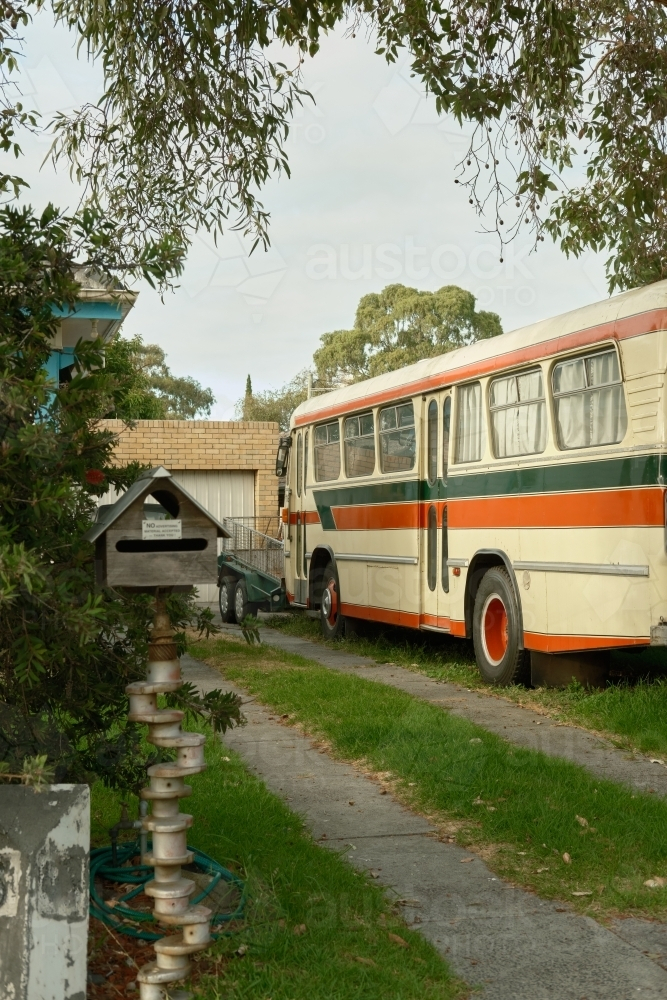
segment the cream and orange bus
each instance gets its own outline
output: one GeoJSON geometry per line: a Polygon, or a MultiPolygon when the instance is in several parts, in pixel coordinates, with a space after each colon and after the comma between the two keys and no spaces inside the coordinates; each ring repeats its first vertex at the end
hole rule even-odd
{"type": "Polygon", "coordinates": [[[288,469],[285,509],[286,588],[291,605],[319,610],[324,636],[338,636],[347,617],[472,638],[480,673],[490,683],[509,684],[523,677],[528,651],[567,653],[667,644],[666,438],[667,280],[554,318],[307,400],[293,412],[290,437],[283,442],[276,471],[288,469]]]}

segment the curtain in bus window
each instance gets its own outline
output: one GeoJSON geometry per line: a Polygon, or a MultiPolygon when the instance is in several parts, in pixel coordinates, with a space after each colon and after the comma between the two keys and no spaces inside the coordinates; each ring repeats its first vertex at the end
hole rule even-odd
{"type": "Polygon", "coordinates": [[[437,478],[438,410],[438,405],[435,399],[429,402],[427,426],[428,424],[427,437],[428,462],[427,475],[429,484],[433,485],[437,478]]]}
{"type": "Polygon", "coordinates": [[[546,410],[541,369],[531,371],[498,379],[491,383],[489,399],[494,452],[497,458],[540,453],[546,448],[546,410]]]}
{"type": "Polygon", "coordinates": [[[368,413],[346,419],[344,427],[344,443],[346,476],[353,477],[371,475],[375,468],[375,444],[373,414],[368,413]]]}
{"type": "Polygon", "coordinates": [[[435,505],[431,505],[428,512],[427,545],[427,579],[429,590],[434,591],[436,587],[437,577],[437,513],[435,505]]]}
{"type": "Polygon", "coordinates": [[[301,432],[298,433],[297,440],[297,457],[296,480],[297,495],[300,496],[302,489],[303,455],[303,441],[301,432]]]}
{"type": "Polygon", "coordinates": [[[483,450],[485,438],[483,419],[481,384],[477,382],[469,385],[461,386],[458,390],[458,413],[456,437],[456,462],[462,462],[480,461],[483,450]]]}
{"type": "Polygon", "coordinates": [[[316,481],[323,481],[337,479],[340,473],[341,460],[340,455],[340,436],[339,423],[336,421],[331,423],[314,427],[314,477],[316,481]]]}
{"type": "Polygon", "coordinates": [[[308,476],[308,459],[309,437],[309,433],[307,430],[304,435],[304,475],[303,480],[304,494],[307,486],[308,476]]]}
{"type": "Polygon", "coordinates": [[[596,446],[617,443],[624,438],[627,428],[627,415],[616,351],[608,351],[556,365],[553,375],[553,385],[559,440],[562,447],[567,449],[596,446]]]}
{"type": "Polygon", "coordinates": [[[380,410],[379,421],[380,462],[382,473],[409,471],[415,466],[416,446],[413,403],[409,402],[380,410]]]}

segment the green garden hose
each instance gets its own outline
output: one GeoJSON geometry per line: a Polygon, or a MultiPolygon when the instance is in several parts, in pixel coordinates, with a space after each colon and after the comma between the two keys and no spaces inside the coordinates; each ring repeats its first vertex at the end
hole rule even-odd
{"type": "MultiPolygon", "coordinates": [[[[143,922],[154,924],[153,913],[135,910],[125,904],[143,892],[145,884],[153,878],[153,868],[145,865],[132,865],[128,862],[140,852],[139,842],[120,845],[117,850],[117,864],[113,864],[111,846],[93,849],[90,855],[90,914],[115,930],[132,937],[154,942],[165,935],[140,926],[143,922]],[[133,887],[117,898],[115,905],[111,906],[101,898],[96,888],[95,881],[97,877],[133,887]]],[[[230,871],[196,848],[187,847],[194,855],[194,862],[200,871],[213,877],[208,885],[191,900],[192,906],[200,903],[215,889],[221,880],[239,890],[240,898],[235,910],[230,913],[215,913],[211,919],[212,938],[216,939],[227,933],[215,927],[243,918],[246,896],[245,883],[230,871]]]]}

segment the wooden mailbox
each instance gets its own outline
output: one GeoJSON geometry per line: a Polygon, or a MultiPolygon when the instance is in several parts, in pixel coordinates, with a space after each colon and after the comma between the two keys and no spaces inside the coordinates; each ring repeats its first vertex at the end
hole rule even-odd
{"type": "Polygon", "coordinates": [[[230,536],[223,526],[213,517],[174,479],[168,470],[161,466],[145,472],[115,503],[99,506],[97,520],[84,537],[96,544],[96,582],[101,586],[145,589],[152,588],[188,587],[197,584],[216,584],[218,575],[217,556],[217,538],[230,536]]]}

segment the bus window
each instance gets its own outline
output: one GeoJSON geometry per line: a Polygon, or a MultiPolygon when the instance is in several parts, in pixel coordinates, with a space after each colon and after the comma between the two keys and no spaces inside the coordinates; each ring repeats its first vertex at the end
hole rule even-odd
{"type": "Polygon", "coordinates": [[[445,482],[447,478],[450,435],[451,413],[451,394],[444,399],[443,410],[443,462],[442,477],[445,482]]]}
{"type": "Polygon", "coordinates": [[[455,459],[458,463],[480,461],[483,452],[485,441],[485,434],[482,401],[481,382],[476,382],[457,388],[457,418],[455,459]]]}
{"type": "Polygon", "coordinates": [[[317,482],[339,478],[341,464],[340,453],[340,432],[338,420],[330,423],[318,426],[314,430],[314,477],[317,482]]]}
{"type": "Polygon", "coordinates": [[[546,405],[544,395],[542,372],[539,368],[494,380],[490,387],[490,411],[494,453],[497,458],[542,453],[546,446],[546,405]]]}
{"type": "Polygon", "coordinates": [[[627,416],[618,359],[614,349],[565,361],[554,366],[552,381],[559,441],[562,449],[569,449],[617,443],[624,438],[627,428],[627,416]]]}
{"type": "Polygon", "coordinates": [[[367,413],[357,416],[346,418],[344,426],[344,439],[345,469],[347,477],[355,477],[373,474],[375,467],[375,444],[373,414],[367,413]]]}
{"type": "Polygon", "coordinates": [[[299,431],[297,438],[297,452],[296,475],[296,485],[297,495],[301,496],[301,490],[303,466],[303,444],[302,435],[299,431]]]}
{"type": "Polygon", "coordinates": [[[437,573],[437,513],[435,505],[431,505],[428,512],[427,531],[427,579],[429,590],[434,591],[436,587],[437,573]]]}
{"type": "Polygon", "coordinates": [[[427,450],[428,454],[427,465],[427,476],[429,485],[433,485],[437,478],[437,464],[438,410],[437,402],[434,398],[429,404],[428,410],[427,429],[427,450]]]}
{"type": "Polygon", "coordinates": [[[445,593],[449,593],[449,575],[447,562],[448,558],[448,539],[447,528],[448,524],[447,513],[447,507],[443,507],[442,522],[442,549],[441,566],[442,588],[445,593]]]}
{"type": "Polygon", "coordinates": [[[380,429],[380,456],[381,472],[386,473],[409,471],[414,467],[416,452],[416,440],[415,435],[413,402],[409,402],[386,408],[380,411],[379,417],[380,429]]]}
{"type": "Polygon", "coordinates": [[[307,430],[304,435],[304,467],[303,488],[305,493],[307,485],[308,477],[308,459],[309,437],[309,433],[307,430]]]}

